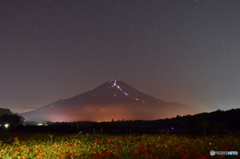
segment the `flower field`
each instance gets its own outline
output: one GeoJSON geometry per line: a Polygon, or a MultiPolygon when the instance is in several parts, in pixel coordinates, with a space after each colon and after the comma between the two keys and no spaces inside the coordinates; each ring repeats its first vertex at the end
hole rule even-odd
{"type": "Polygon", "coordinates": [[[152,135],[115,135],[93,134],[54,134],[20,133],[2,133],[0,140],[0,158],[5,159],[52,159],[50,158],[59,159],[85,159],[89,158],[94,159],[104,159],[108,158],[119,159],[146,159],[144,158],[155,159],[180,158],[184,159],[191,158],[205,159],[210,158],[239,158],[240,156],[210,156],[210,150],[221,151],[236,151],[240,152],[240,136],[203,136],[199,137],[187,136],[182,136],[166,134],[152,135]]]}

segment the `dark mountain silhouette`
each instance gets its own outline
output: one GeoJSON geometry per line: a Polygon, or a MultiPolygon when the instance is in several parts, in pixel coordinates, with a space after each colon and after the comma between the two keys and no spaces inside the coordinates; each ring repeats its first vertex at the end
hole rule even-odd
{"type": "Polygon", "coordinates": [[[181,104],[168,102],[149,96],[137,90],[125,83],[121,81],[112,80],[114,81],[109,81],[89,91],[71,98],[67,99],[63,99],[48,105],[40,108],[33,111],[27,112],[20,114],[28,121],[64,121],[68,122],[79,121],[100,121],[121,120],[123,119],[128,120],[135,120],[139,119],[144,120],[153,120],[155,119],[175,117],[177,115],[183,115],[196,113],[196,112],[185,106],[181,104]]]}

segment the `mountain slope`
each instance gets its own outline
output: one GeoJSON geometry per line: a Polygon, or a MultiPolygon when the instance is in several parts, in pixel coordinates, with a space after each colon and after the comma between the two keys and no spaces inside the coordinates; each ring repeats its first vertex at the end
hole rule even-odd
{"type": "Polygon", "coordinates": [[[26,120],[37,121],[65,121],[69,122],[76,121],[108,121],[112,119],[117,120],[125,119],[126,120],[133,120],[140,119],[151,120],[155,119],[173,117],[177,115],[183,115],[196,113],[185,106],[177,103],[170,103],[147,95],[137,90],[125,83],[121,81],[112,80],[114,81],[109,81],[89,91],[71,98],[58,101],[30,112],[20,114],[25,117],[26,120]]]}

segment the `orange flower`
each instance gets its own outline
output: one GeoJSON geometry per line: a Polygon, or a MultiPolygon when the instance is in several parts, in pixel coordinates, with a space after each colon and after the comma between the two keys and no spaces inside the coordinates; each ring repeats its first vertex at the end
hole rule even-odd
{"type": "Polygon", "coordinates": [[[71,148],[74,146],[72,145],[74,144],[70,143],[66,145],[71,148]]]}
{"type": "Polygon", "coordinates": [[[96,144],[97,143],[101,143],[103,141],[100,139],[95,139],[96,144]]]}

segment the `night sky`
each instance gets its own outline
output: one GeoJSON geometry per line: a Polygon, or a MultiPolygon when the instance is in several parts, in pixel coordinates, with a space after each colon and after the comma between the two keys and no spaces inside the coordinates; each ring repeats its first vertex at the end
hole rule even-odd
{"type": "Polygon", "coordinates": [[[32,110],[46,105],[61,99],[69,98],[92,89],[109,80],[120,80],[147,94],[165,101],[181,103],[201,112],[207,112],[219,109],[226,110],[239,107],[240,101],[240,1],[235,0],[107,0],[6,0],[0,2],[0,107],[10,109],[16,113],[32,110]]]}

